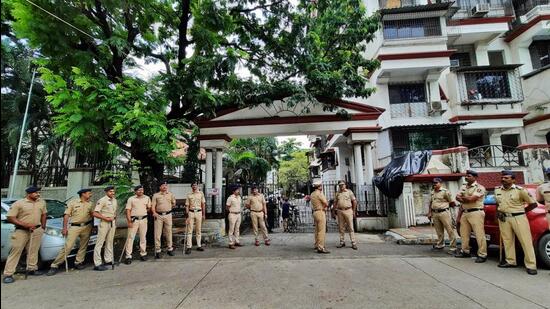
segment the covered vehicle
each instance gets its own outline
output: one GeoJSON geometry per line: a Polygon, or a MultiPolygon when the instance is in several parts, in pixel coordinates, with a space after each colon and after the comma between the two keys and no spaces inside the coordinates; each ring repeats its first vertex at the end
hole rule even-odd
{"type": "MultiPolygon", "coordinates": [[[[66,204],[60,201],[51,199],[44,199],[48,210],[47,222],[47,226],[42,238],[39,254],[39,263],[41,263],[54,260],[60,250],[64,246],[65,242],[62,232],[63,224],[63,218],[66,204]]],[[[11,236],[16,226],[7,221],[7,214],[12,204],[17,200],[13,199],[1,199],[1,262],[6,261],[11,248],[11,236]]],[[[88,245],[88,252],[93,251],[97,236],[97,228],[94,226],[88,245]]],[[[79,241],[78,239],[68,257],[75,256],[79,246],[79,241]]]]}
{"type": "MultiPolygon", "coordinates": [[[[535,251],[539,265],[544,265],[550,268],[550,235],[549,224],[546,218],[546,211],[543,204],[539,204],[536,208],[526,213],[529,223],[535,251]]],[[[498,220],[496,212],[496,200],[493,194],[487,194],[484,201],[485,220],[484,225],[488,245],[494,245],[498,247],[500,234],[498,220]]],[[[536,186],[526,185],[524,186],[528,191],[534,197],[536,186]]],[[[457,218],[457,230],[460,231],[460,219],[462,215],[462,209],[460,209],[457,218]]],[[[472,232],[470,243],[472,247],[476,246],[475,237],[472,232]]],[[[516,239],[516,250],[521,250],[521,246],[516,239]]]]}

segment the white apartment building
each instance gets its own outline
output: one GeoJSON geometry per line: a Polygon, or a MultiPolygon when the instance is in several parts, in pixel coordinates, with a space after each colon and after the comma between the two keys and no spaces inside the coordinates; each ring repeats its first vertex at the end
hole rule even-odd
{"type": "MultiPolygon", "coordinates": [[[[519,183],[534,183],[543,181],[542,167],[550,166],[548,155],[550,140],[550,21],[550,0],[541,0],[365,0],[365,6],[370,14],[380,13],[382,24],[374,40],[368,44],[366,56],[380,61],[380,67],[370,75],[370,85],[378,90],[368,99],[350,98],[351,102],[363,104],[383,110],[375,127],[349,127],[346,132],[325,136],[309,136],[317,151],[312,152],[311,169],[313,178],[321,178],[326,181],[342,179],[354,184],[370,185],[373,176],[398,155],[406,151],[436,150],[426,172],[432,176],[419,175],[407,178],[411,191],[410,220],[400,219],[400,225],[423,221],[418,218],[426,209],[426,196],[429,192],[428,182],[436,174],[448,181],[447,187],[456,187],[466,167],[476,169],[481,175],[480,179],[490,188],[498,184],[498,172],[504,168],[516,170],[519,183]]],[[[405,203],[406,195],[396,204],[405,203]]]]}

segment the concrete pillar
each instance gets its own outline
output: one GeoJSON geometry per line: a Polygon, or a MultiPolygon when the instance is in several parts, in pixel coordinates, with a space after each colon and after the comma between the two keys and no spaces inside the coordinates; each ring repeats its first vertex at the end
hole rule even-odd
{"type": "Polygon", "coordinates": [[[528,46],[526,47],[518,47],[517,50],[519,60],[520,61],[515,63],[522,63],[523,65],[519,67],[520,73],[522,75],[529,73],[534,70],[533,69],[533,68],[529,51],[528,46]]]}
{"type": "Polygon", "coordinates": [[[502,166],[503,162],[503,152],[502,152],[500,147],[502,147],[501,133],[499,132],[495,132],[490,134],[489,138],[490,144],[492,146],[499,146],[497,147],[491,147],[491,153],[491,154],[493,158],[492,162],[496,167],[502,166]]]}
{"type": "Polygon", "coordinates": [[[31,179],[31,172],[26,170],[18,170],[14,180],[12,183],[12,179],[13,175],[11,177],[10,175],[10,180],[9,184],[12,185],[13,183],[13,188],[9,187],[8,193],[9,192],[13,194],[13,195],[7,197],[12,198],[24,197],[25,195],[25,189],[30,185],[31,179]]]}
{"type": "Polygon", "coordinates": [[[353,145],[354,151],[354,157],[356,180],[356,184],[359,185],[364,185],[364,180],[363,167],[361,151],[361,145],[359,144],[355,144],[353,145]]]}
{"type": "Polygon", "coordinates": [[[371,185],[372,184],[372,180],[374,176],[374,168],[373,159],[372,144],[371,143],[367,143],[364,147],[365,158],[366,166],[366,181],[367,185],[371,185]]]}
{"type": "Polygon", "coordinates": [[[73,168],[68,171],[67,186],[66,195],[66,199],[69,199],[73,197],[78,197],[77,192],[81,189],[86,188],[90,186],[91,182],[92,169],[88,168],[73,168]]]}
{"type": "Polygon", "coordinates": [[[221,192],[222,186],[223,164],[223,153],[222,149],[216,149],[216,155],[215,176],[215,188],[219,189],[219,193],[216,197],[215,201],[215,212],[217,213],[221,213],[222,211],[222,199],[221,192]]]}
{"type": "Polygon", "coordinates": [[[205,188],[206,208],[209,210],[206,212],[213,212],[212,202],[212,198],[208,194],[208,189],[211,189],[213,184],[212,182],[213,166],[212,167],[213,160],[212,155],[212,150],[210,149],[206,149],[206,153],[205,174],[205,178],[204,182],[205,184],[205,188]]]}
{"type": "Polygon", "coordinates": [[[340,155],[339,147],[334,147],[335,149],[335,160],[338,160],[339,164],[336,166],[335,173],[335,177],[338,181],[339,180],[343,179],[342,174],[342,170],[341,172],[343,165],[341,161],[340,163],[340,159],[342,158],[340,155]]]}
{"type": "Polygon", "coordinates": [[[488,49],[488,45],[484,43],[480,43],[475,45],[475,54],[477,65],[478,66],[485,66],[489,65],[488,49]]]}

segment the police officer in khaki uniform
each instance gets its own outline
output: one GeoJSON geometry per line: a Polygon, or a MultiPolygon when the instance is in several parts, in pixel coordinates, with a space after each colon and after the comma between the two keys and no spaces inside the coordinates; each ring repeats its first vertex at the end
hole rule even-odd
{"type": "Polygon", "coordinates": [[[313,213],[314,222],[315,226],[315,247],[318,253],[322,254],[326,254],[331,253],[325,249],[326,220],[326,211],[328,208],[328,202],[325,196],[322,191],[322,185],[321,181],[317,181],[313,183],[314,191],[310,197],[310,201],[313,213]]]}
{"type": "Polygon", "coordinates": [[[79,199],[75,199],[69,202],[64,214],[62,234],[66,237],[65,245],[61,250],[51,265],[51,267],[47,274],[49,276],[55,275],[57,273],[59,265],[63,264],[68,254],[72,249],[78,237],[79,239],[79,249],[76,256],[75,263],[75,268],[80,270],[84,268],[83,263],[85,259],[88,243],[93,226],[93,206],[90,200],[92,193],[91,189],[82,189],[78,191],[79,199]],[[70,219],[70,228],[68,228],[69,224],[70,219]]]}
{"type": "MultiPolygon", "coordinates": [[[[550,228],[550,182],[545,182],[538,187],[536,191],[536,200],[540,203],[545,205],[545,208],[547,213],[546,217],[549,225],[549,230],[550,228]]],[[[546,168],[545,173],[550,180],[550,168],[546,168]]]]}
{"type": "Polygon", "coordinates": [[[40,247],[42,236],[46,227],[47,211],[46,204],[40,197],[40,187],[31,186],[26,189],[26,197],[13,203],[6,216],[8,221],[15,225],[15,230],[11,236],[11,249],[4,268],[4,283],[12,283],[15,281],[13,277],[20,258],[23,251],[26,247],[27,253],[27,274],[37,276],[43,274],[38,269],[38,254],[40,247]]]}
{"type": "Polygon", "coordinates": [[[478,173],[472,170],[467,170],[465,178],[467,184],[463,184],[455,199],[461,203],[463,211],[460,222],[460,233],[462,244],[461,252],[454,256],[461,258],[470,257],[470,234],[473,230],[478,246],[477,257],[475,261],[477,263],[482,263],[486,261],[487,257],[487,243],[485,238],[484,223],[485,214],[483,201],[486,194],[486,189],[476,181],[478,173]]]}
{"type": "Polygon", "coordinates": [[[529,211],[537,207],[537,203],[525,189],[519,186],[515,185],[515,176],[512,171],[504,170],[501,174],[501,180],[502,186],[495,189],[495,196],[497,204],[497,217],[499,220],[499,228],[504,246],[506,258],[506,262],[499,264],[498,267],[505,268],[512,268],[517,267],[515,248],[515,238],[517,237],[522,247],[525,256],[524,261],[528,274],[533,275],[537,275],[536,264],[536,260],[529,223],[526,214],[526,210],[529,211]],[[528,203],[527,209],[523,206],[528,203]]]}
{"type": "Polygon", "coordinates": [[[344,181],[339,181],[338,183],[339,189],[335,196],[334,203],[334,207],[337,212],[339,229],[340,239],[340,244],[336,247],[341,248],[345,247],[345,240],[344,240],[346,225],[349,230],[352,247],[352,249],[357,250],[356,242],[353,225],[353,221],[356,217],[356,199],[352,191],[346,188],[346,185],[344,181]]]}
{"type": "Polygon", "coordinates": [[[260,244],[258,237],[258,224],[260,228],[266,247],[270,245],[270,241],[268,237],[268,232],[265,224],[265,220],[267,217],[267,210],[266,201],[263,194],[259,193],[257,187],[254,185],[252,188],[252,194],[248,198],[245,204],[246,208],[250,209],[250,215],[252,223],[253,230],[255,237],[255,246],[259,246],[260,244]]]}
{"type": "Polygon", "coordinates": [[[140,245],[139,243],[140,253],[140,260],[145,261],[147,260],[146,242],[147,226],[148,221],[147,214],[151,207],[151,201],[148,195],[144,195],[144,189],[142,185],[138,185],[134,187],[135,195],[129,198],[125,208],[128,227],[128,232],[125,250],[126,253],[125,264],[131,264],[134,239],[139,230],[140,245]]]}
{"type": "Polygon", "coordinates": [[[228,198],[226,202],[226,206],[228,213],[229,231],[228,229],[229,243],[229,249],[234,249],[241,246],[239,238],[240,233],[241,215],[241,208],[242,200],[240,194],[240,186],[232,186],[232,194],[228,198]]]}
{"type": "Polygon", "coordinates": [[[161,257],[161,237],[164,233],[167,247],[166,253],[170,256],[174,256],[172,234],[172,212],[173,208],[176,204],[176,200],[174,194],[168,191],[168,187],[167,182],[160,182],[159,191],[153,195],[151,208],[154,219],[155,257],[157,259],[161,257]]]}
{"type": "Polygon", "coordinates": [[[201,237],[202,221],[205,220],[205,205],[206,201],[203,192],[199,191],[197,183],[192,183],[192,192],[188,194],[185,205],[186,209],[187,216],[187,220],[186,227],[187,227],[186,234],[187,239],[186,244],[185,254],[190,254],[192,246],[192,239],[193,229],[195,229],[197,245],[197,251],[204,251],[201,245],[201,237]]]}
{"type": "Polygon", "coordinates": [[[438,239],[437,243],[434,248],[437,249],[442,249],[445,247],[444,242],[444,231],[447,231],[450,241],[450,253],[456,253],[456,238],[451,219],[450,207],[454,207],[454,202],[449,191],[445,188],[442,187],[442,178],[433,178],[433,189],[431,193],[430,208],[429,206],[428,218],[433,220],[438,239]]]}
{"type": "Polygon", "coordinates": [[[94,270],[99,271],[103,271],[107,270],[106,265],[112,265],[113,261],[113,245],[116,228],[116,218],[118,205],[115,196],[115,188],[112,186],[107,186],[104,190],[106,195],[100,199],[98,201],[94,209],[93,216],[101,220],[98,229],[98,233],[94,251],[94,270]],[[102,261],[101,250],[105,244],[104,257],[105,264],[104,266],[102,261]]]}

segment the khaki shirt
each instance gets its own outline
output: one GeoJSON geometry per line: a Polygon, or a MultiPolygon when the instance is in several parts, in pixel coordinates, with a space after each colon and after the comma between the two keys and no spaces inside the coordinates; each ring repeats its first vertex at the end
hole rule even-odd
{"type": "Polygon", "coordinates": [[[348,189],[343,190],[345,191],[340,191],[336,192],[335,199],[335,201],[337,204],[338,209],[347,209],[352,207],[352,201],[355,201],[356,199],[352,191],[348,189]]]}
{"type": "Polygon", "coordinates": [[[152,206],[155,207],[155,211],[158,212],[167,212],[171,210],[175,206],[176,202],[176,200],[174,194],[170,192],[158,192],[153,195],[152,202],[152,206]]]}
{"type": "Polygon", "coordinates": [[[116,217],[117,209],[117,202],[116,198],[112,198],[112,199],[107,196],[105,196],[98,200],[96,204],[94,211],[99,213],[105,217],[109,218],[113,218],[116,217]]]}
{"type": "Polygon", "coordinates": [[[71,219],[71,223],[79,224],[88,222],[92,220],[92,216],[91,214],[93,211],[93,206],[91,202],[85,202],[79,199],[75,199],[70,201],[64,213],[66,215],[68,215],[71,219]]]}
{"type": "Polygon", "coordinates": [[[324,206],[329,204],[324,194],[319,190],[315,190],[311,195],[310,197],[310,201],[312,206],[313,211],[322,210],[326,207],[324,206]]]}
{"type": "Polygon", "coordinates": [[[550,211],[550,182],[546,182],[548,183],[544,183],[537,188],[536,193],[536,197],[537,201],[544,201],[545,205],[546,211],[550,211]]]}
{"type": "Polygon", "coordinates": [[[434,209],[441,209],[448,208],[450,203],[453,201],[450,193],[447,189],[443,188],[442,188],[438,191],[432,190],[431,195],[431,208],[434,209]]]}
{"type": "Polygon", "coordinates": [[[501,186],[495,189],[495,197],[497,201],[498,205],[498,210],[502,212],[511,213],[520,213],[525,211],[525,204],[531,204],[536,202],[526,189],[516,185],[512,185],[508,190],[501,186]]]}
{"type": "Polygon", "coordinates": [[[233,194],[228,197],[226,204],[229,208],[229,211],[232,212],[236,213],[241,211],[241,206],[242,200],[240,196],[236,196],[233,194]]]}
{"type": "Polygon", "coordinates": [[[193,192],[188,194],[185,205],[190,211],[197,210],[202,210],[201,203],[206,203],[205,198],[203,192],[199,191],[195,192],[193,192]]]}
{"type": "Polygon", "coordinates": [[[144,195],[140,197],[136,195],[134,195],[127,200],[127,203],[125,209],[127,210],[131,210],[131,216],[135,216],[140,217],[146,216],[148,210],[151,206],[151,201],[149,197],[150,196],[144,195]]]}
{"type": "Polygon", "coordinates": [[[248,199],[247,203],[248,202],[252,211],[263,211],[263,206],[265,202],[265,199],[263,195],[263,194],[258,193],[260,194],[255,195],[253,194],[249,195],[248,199]]]}
{"type": "Polygon", "coordinates": [[[41,225],[41,219],[42,215],[47,213],[46,204],[44,200],[40,199],[36,201],[32,201],[26,198],[14,202],[10,208],[6,216],[9,217],[15,217],[16,219],[28,224],[41,225]]]}
{"type": "Polygon", "coordinates": [[[467,183],[463,184],[459,192],[463,197],[478,196],[479,198],[476,202],[470,203],[462,203],[462,208],[467,209],[478,208],[483,209],[484,197],[486,194],[486,188],[475,181],[470,187],[467,183]]]}

